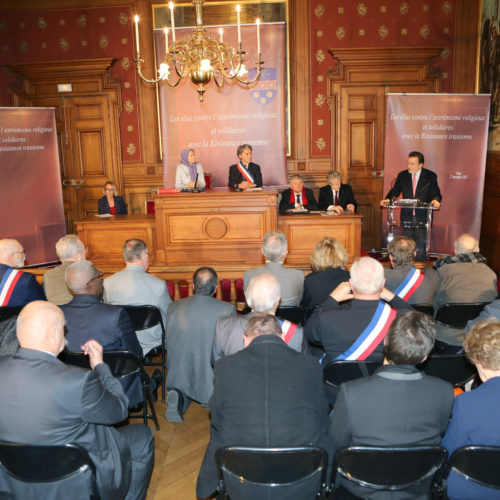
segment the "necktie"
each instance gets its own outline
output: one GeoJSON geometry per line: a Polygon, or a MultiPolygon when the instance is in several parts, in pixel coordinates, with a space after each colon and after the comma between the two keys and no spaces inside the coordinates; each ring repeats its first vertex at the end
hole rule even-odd
{"type": "Polygon", "coordinates": [[[416,184],[417,186],[416,178],[416,174],[412,174],[412,179],[413,193],[413,197],[416,198],[416,184]]]}
{"type": "Polygon", "coordinates": [[[334,206],[337,206],[338,204],[338,198],[337,194],[338,192],[336,189],[334,192],[334,206]]]}
{"type": "Polygon", "coordinates": [[[300,194],[296,194],[296,204],[300,204],[300,194]]]}

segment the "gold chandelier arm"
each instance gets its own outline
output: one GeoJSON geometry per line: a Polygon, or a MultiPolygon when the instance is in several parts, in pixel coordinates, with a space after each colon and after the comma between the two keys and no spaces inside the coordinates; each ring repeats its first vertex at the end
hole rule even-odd
{"type": "Polygon", "coordinates": [[[240,79],[237,73],[235,77],[237,81],[243,84],[249,85],[256,82],[260,77],[261,73],[261,66],[264,62],[265,61],[260,61],[260,57],[257,63],[256,74],[254,78],[250,80],[249,79],[245,80],[240,79]]]}
{"type": "Polygon", "coordinates": [[[224,80],[225,76],[224,73],[220,73],[221,75],[221,79],[220,81],[218,80],[216,72],[214,70],[213,75],[213,79],[218,88],[222,88],[224,84],[224,80]]]}
{"type": "Polygon", "coordinates": [[[149,79],[144,76],[142,72],[142,63],[145,61],[142,59],[133,59],[136,64],[137,72],[140,78],[147,83],[154,84],[158,83],[158,82],[162,81],[162,78],[160,77],[153,79],[149,79]]]}

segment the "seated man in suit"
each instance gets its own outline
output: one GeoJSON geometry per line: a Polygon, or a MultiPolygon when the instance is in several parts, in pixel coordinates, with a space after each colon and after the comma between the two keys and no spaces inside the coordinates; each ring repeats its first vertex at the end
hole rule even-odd
{"type": "MultiPolygon", "coordinates": [[[[445,381],[429,376],[418,370],[416,366],[425,360],[433,347],[436,329],[434,320],[430,316],[417,312],[411,312],[402,315],[393,322],[384,341],[385,347],[384,363],[372,376],[351,381],[341,385],[331,421],[330,434],[333,438],[335,450],[349,446],[411,446],[439,444],[448,422],[453,402],[453,387],[445,381]]],[[[375,492],[357,487],[345,482],[345,487],[358,496],[371,499],[426,498],[423,494],[429,491],[429,483],[426,491],[415,491],[415,497],[399,493],[375,492]]]]}
{"type": "Polygon", "coordinates": [[[284,267],[283,263],[288,252],[287,247],[288,243],[285,235],[280,231],[269,231],[264,235],[262,248],[262,252],[266,260],[266,264],[262,267],[251,269],[244,273],[244,289],[245,291],[252,278],[267,273],[273,274],[277,278],[281,288],[281,306],[299,306],[303,292],[304,275],[303,271],[284,267]]]}
{"type": "MultiPolygon", "coordinates": [[[[124,244],[122,249],[125,268],[104,280],[104,291],[103,298],[106,303],[116,305],[151,305],[157,307],[160,311],[165,325],[167,309],[171,301],[165,281],[146,273],[149,266],[149,253],[146,243],[139,239],[128,239],[124,244]]],[[[144,356],[152,349],[160,345],[162,333],[161,326],[158,325],[152,328],[136,332],[138,340],[141,346],[144,356]]]]}
{"type": "MultiPolygon", "coordinates": [[[[107,365],[103,363],[102,348],[96,340],[88,340],[80,347],[89,358],[91,371],[61,363],[57,356],[65,347],[64,326],[64,316],[58,306],[48,302],[35,301],[23,308],[18,319],[17,334],[21,349],[13,356],[0,358],[0,379],[9,383],[0,384],[0,397],[9,403],[3,405],[0,423],[0,439],[25,444],[50,445],[78,444],[87,450],[96,467],[98,492],[101,499],[118,500],[141,500],[145,498],[153,466],[154,454],[153,430],[142,424],[126,425],[116,429],[111,425],[121,423],[127,416],[127,406],[128,400],[119,383],[112,375],[107,365]]],[[[79,498],[79,491],[68,491],[67,498],[79,498]]]]}
{"type": "Polygon", "coordinates": [[[194,272],[193,279],[193,287],[194,295],[173,302],[168,309],[166,331],[166,345],[168,353],[167,362],[167,404],[166,417],[169,422],[183,422],[183,415],[193,399],[206,407],[213,390],[213,371],[211,363],[211,352],[215,331],[216,322],[221,316],[236,315],[234,306],[226,302],[220,301],[214,297],[218,284],[217,274],[212,267],[201,267],[194,272]]]}
{"type": "Polygon", "coordinates": [[[404,301],[385,288],[384,269],[378,261],[369,257],[363,257],[352,264],[350,272],[351,277],[349,282],[341,283],[310,317],[305,327],[305,332],[310,343],[324,347],[325,354],[322,359],[323,366],[333,360],[383,360],[383,341],[390,325],[397,315],[413,310],[404,301]]]}
{"type": "Polygon", "coordinates": [[[283,334],[277,319],[271,315],[256,315],[247,322],[244,337],[245,349],[233,355],[225,357],[215,364],[214,391],[209,404],[211,415],[211,428],[210,439],[199,474],[196,491],[198,498],[204,498],[212,494],[217,486],[217,475],[214,455],[218,448],[231,445],[265,447],[281,447],[315,445],[330,450],[330,440],[327,435],[328,427],[328,410],[323,387],[321,368],[314,358],[289,348],[283,341],[283,334]]]}
{"type": "Polygon", "coordinates": [[[341,183],[341,174],[337,171],[330,171],[327,175],[327,185],[320,188],[319,193],[319,203],[318,201],[319,210],[335,211],[337,213],[343,213],[344,211],[352,213],[356,210],[357,205],[351,185],[341,183]]]}
{"type": "MultiPolygon", "coordinates": [[[[483,383],[473,390],[458,395],[454,403],[451,420],[441,444],[447,449],[450,455],[458,448],[471,445],[500,446],[500,434],[498,430],[498,416],[500,412],[500,322],[494,318],[477,323],[465,337],[464,346],[466,355],[475,366],[483,383]]],[[[475,482],[464,478],[452,472],[448,480],[448,497],[455,500],[476,499],[486,499],[491,500],[500,498],[500,491],[484,487],[475,482]]]]}
{"type": "Polygon", "coordinates": [[[395,236],[388,244],[387,248],[392,269],[385,269],[386,288],[393,292],[409,304],[433,304],[434,295],[438,284],[438,277],[437,273],[434,269],[426,268],[419,270],[414,267],[414,260],[416,256],[416,245],[413,239],[403,236],[395,236]]]}
{"type": "Polygon", "coordinates": [[[230,166],[229,173],[228,187],[232,188],[247,189],[255,187],[262,187],[263,183],[260,166],[252,162],[252,146],[248,144],[244,144],[237,147],[238,163],[230,166]]]}
{"type": "MultiPolygon", "coordinates": [[[[252,279],[245,291],[245,296],[247,303],[251,310],[249,314],[222,317],[217,320],[212,350],[212,364],[223,357],[236,353],[244,348],[244,332],[246,324],[250,318],[258,314],[275,314],[280,302],[280,284],[274,275],[266,273],[252,279]]],[[[305,347],[302,327],[287,320],[277,318],[282,329],[284,343],[301,353],[305,347]]]]}
{"type": "Polygon", "coordinates": [[[294,175],[290,177],[289,184],[290,188],[282,192],[279,207],[280,212],[296,209],[308,211],[317,210],[319,209],[312,190],[304,187],[303,178],[299,175],[294,175]]]}
{"type": "MultiPolygon", "coordinates": [[[[434,308],[437,313],[440,306],[447,303],[459,303],[490,302],[497,298],[497,280],[496,273],[486,265],[486,260],[479,252],[479,245],[477,239],[468,234],[463,234],[457,238],[454,244],[455,248],[455,255],[448,255],[435,262],[434,267],[437,272],[439,280],[434,299],[434,308]]],[[[436,350],[440,353],[446,353],[461,352],[464,336],[464,331],[438,323],[437,331],[436,350]]]]}
{"type": "MultiPolygon", "coordinates": [[[[67,331],[66,340],[68,350],[74,352],[80,351],[82,345],[90,339],[94,339],[102,345],[105,351],[120,350],[125,350],[134,354],[142,360],[142,351],[128,314],[124,308],[112,305],[104,304],[100,298],[103,288],[103,274],[88,260],[73,263],[66,269],[66,282],[68,287],[74,295],[72,301],[60,307],[65,315],[67,331]]],[[[139,375],[122,379],[122,384],[129,399],[131,407],[135,406],[143,400],[139,375]]],[[[159,370],[154,375],[151,387],[153,391],[156,387],[156,383],[162,378],[159,370]]]]}
{"type": "Polygon", "coordinates": [[[66,285],[65,276],[65,270],[74,262],[86,259],[87,250],[81,240],[75,235],[70,234],[62,237],[56,242],[56,253],[62,264],[57,267],[49,270],[44,274],[43,281],[44,290],[48,300],[58,305],[62,305],[72,301],[73,295],[66,285]]]}
{"type": "Polygon", "coordinates": [[[23,267],[26,255],[23,247],[16,239],[0,239],[0,307],[14,307],[23,306],[28,303],[35,300],[45,300],[45,295],[42,286],[38,283],[34,274],[23,272],[17,269],[23,267]]]}

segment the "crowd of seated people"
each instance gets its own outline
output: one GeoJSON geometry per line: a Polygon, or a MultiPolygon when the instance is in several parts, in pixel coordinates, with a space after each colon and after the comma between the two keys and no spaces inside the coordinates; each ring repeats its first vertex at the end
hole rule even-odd
{"type": "MultiPolygon", "coordinates": [[[[471,235],[460,235],[455,244],[456,254],[437,261],[432,269],[418,269],[414,266],[415,242],[405,236],[395,238],[388,247],[391,269],[386,269],[372,257],[360,257],[347,271],[348,253],[334,237],[319,241],[311,256],[312,274],[286,267],[287,242],[284,234],[276,230],[264,235],[262,250],[267,265],[245,272],[244,291],[250,313],[239,315],[233,305],[215,298],[219,280],[215,269],[203,265],[193,273],[193,295],[171,302],[165,282],[147,273],[150,258],[144,241],[130,238],[122,246],[126,268],[103,281],[103,275],[85,256],[85,245],[73,235],[63,237],[56,246],[61,266],[45,274],[45,294],[29,273],[18,270],[24,263],[22,246],[14,240],[0,240],[0,305],[26,306],[18,315],[16,331],[20,350],[0,359],[0,378],[5,379],[15,372],[16,384],[2,385],[7,418],[0,419],[0,439],[28,443],[78,442],[87,449],[96,463],[104,462],[97,483],[102,498],[145,498],[151,473],[154,442],[151,430],[143,424],[116,427],[142,399],[138,385],[116,382],[103,360],[103,351],[126,349],[141,359],[162,342],[159,330],[135,332],[124,305],[150,304],[160,308],[166,327],[167,369],[167,420],[180,425],[191,402],[210,410],[210,439],[197,482],[197,497],[208,498],[218,488],[214,452],[226,444],[266,447],[317,445],[327,450],[331,464],[336,450],[349,445],[406,446],[442,443],[450,453],[464,444],[497,445],[495,384],[500,380],[500,318],[496,301],[465,329],[439,339],[441,325],[430,316],[414,310],[411,305],[426,303],[437,308],[445,302],[492,302],[496,297],[496,276],[479,253],[477,242],[471,235]],[[464,352],[478,370],[477,387],[454,399],[453,385],[423,373],[418,366],[430,356],[449,351],[464,352]],[[380,366],[372,375],[342,384],[334,391],[323,383],[323,370],[330,363],[342,360],[380,362],[380,366]],[[89,359],[90,371],[66,365],[56,357],[65,349],[83,352],[89,359]],[[288,305],[311,310],[298,325],[279,316],[284,296],[288,305]],[[47,410],[57,404],[58,414],[47,410]],[[103,450],[110,450],[106,459],[101,458],[103,450]],[[19,383],[31,386],[27,392],[19,383]]],[[[488,490],[468,490],[456,477],[450,481],[449,498],[498,498],[488,490]]],[[[345,494],[369,498],[386,498],[374,492],[344,484],[345,494]]],[[[149,387],[153,393],[162,381],[155,371],[149,387]]],[[[426,492],[414,491],[404,498],[425,498],[426,492]]]]}

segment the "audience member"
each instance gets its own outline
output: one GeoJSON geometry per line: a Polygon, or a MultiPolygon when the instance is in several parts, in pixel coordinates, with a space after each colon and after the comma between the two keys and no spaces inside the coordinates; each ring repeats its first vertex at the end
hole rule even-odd
{"type": "MultiPolygon", "coordinates": [[[[372,376],[351,381],[341,385],[331,421],[330,434],[333,438],[335,450],[348,446],[410,446],[439,444],[448,423],[453,402],[453,388],[449,383],[427,375],[420,371],[415,366],[424,361],[433,347],[436,330],[435,322],[430,316],[417,312],[409,312],[398,317],[392,324],[384,341],[385,347],[384,363],[372,376]]],[[[429,483],[426,491],[413,491],[414,496],[402,493],[376,492],[357,487],[345,482],[344,486],[353,493],[363,498],[376,499],[428,498],[429,483]]]]}
{"type": "Polygon", "coordinates": [[[269,231],[264,236],[263,241],[262,252],[266,260],[266,264],[262,267],[251,269],[244,273],[244,289],[245,291],[251,279],[262,274],[267,273],[273,274],[279,281],[281,288],[281,306],[298,306],[301,300],[303,291],[304,275],[303,271],[287,268],[282,265],[288,252],[288,245],[286,237],[281,231],[269,231]]]}
{"type": "Polygon", "coordinates": [[[302,299],[303,305],[307,308],[312,308],[317,306],[322,303],[339,284],[349,280],[350,274],[344,267],[348,261],[348,256],[347,252],[343,246],[336,238],[330,237],[325,237],[317,243],[310,257],[311,267],[313,272],[306,276],[304,282],[304,291],[302,299]]]}
{"type": "MultiPolygon", "coordinates": [[[[103,346],[104,351],[119,350],[130,351],[142,360],[142,351],[129,317],[125,309],[121,307],[102,303],[100,298],[103,288],[103,275],[89,260],[74,262],[66,269],[66,284],[75,296],[68,304],[61,306],[66,320],[67,333],[66,338],[67,347],[69,351],[80,351],[82,344],[93,338],[103,346]]],[[[122,378],[122,384],[132,407],[142,402],[142,391],[139,376],[122,378]]],[[[155,375],[155,381],[159,377],[155,375]]]]}
{"type": "MultiPolygon", "coordinates": [[[[146,243],[139,239],[130,239],[125,241],[122,249],[124,261],[126,265],[124,269],[105,279],[103,297],[105,302],[114,305],[151,305],[157,307],[160,311],[165,325],[167,309],[171,301],[165,281],[146,273],[149,266],[149,253],[146,243]]],[[[144,355],[161,344],[162,327],[158,325],[146,330],[141,330],[136,333],[144,355]]]]}
{"type": "Polygon", "coordinates": [[[215,333],[215,324],[220,317],[237,314],[233,305],[213,298],[218,285],[217,273],[210,267],[201,267],[193,274],[193,285],[194,295],[174,302],[169,306],[167,315],[166,338],[166,345],[168,353],[167,362],[167,402],[166,419],[171,422],[183,422],[183,415],[192,400],[206,406],[213,391],[213,370],[211,364],[211,351],[215,333]]]}
{"type": "MultiPolygon", "coordinates": [[[[468,234],[463,234],[455,240],[455,254],[444,257],[433,264],[440,278],[434,300],[434,306],[436,313],[441,305],[448,303],[459,303],[490,302],[497,298],[497,280],[495,272],[487,266],[486,260],[479,252],[478,240],[468,234]]],[[[437,330],[436,351],[441,352],[461,352],[464,336],[464,330],[454,328],[438,323],[437,330]]]]}
{"type": "Polygon", "coordinates": [[[327,175],[327,185],[320,188],[319,193],[319,210],[324,210],[333,211],[337,213],[342,213],[345,211],[352,213],[356,210],[357,205],[351,185],[341,183],[341,175],[339,171],[330,171],[327,175]]]}
{"type": "MultiPolygon", "coordinates": [[[[80,347],[89,358],[91,371],[64,364],[56,357],[65,347],[64,328],[64,317],[60,309],[52,303],[36,301],[29,304],[22,310],[17,323],[17,334],[21,348],[14,356],[0,358],[0,379],[9,383],[0,384],[0,397],[9,404],[4,404],[0,421],[0,439],[25,444],[50,445],[78,444],[87,450],[96,467],[99,498],[113,500],[140,500],[145,498],[154,460],[153,452],[154,446],[152,430],[143,424],[126,425],[116,429],[111,426],[121,422],[127,417],[127,399],[118,381],[112,376],[108,366],[103,361],[101,344],[94,340],[87,341],[80,347]]],[[[79,492],[69,489],[67,497],[79,498],[79,492]]]]}
{"type": "MultiPolygon", "coordinates": [[[[475,445],[500,446],[500,434],[498,430],[498,416],[500,412],[500,322],[493,318],[478,323],[465,335],[464,344],[465,354],[475,366],[483,383],[477,388],[457,396],[453,408],[451,420],[441,444],[451,453],[462,446],[475,445]]],[[[448,480],[448,498],[455,500],[476,499],[487,500],[500,499],[500,491],[487,488],[464,478],[452,472],[448,480]]]]}
{"type": "Polygon", "coordinates": [[[331,448],[328,436],[328,408],[324,393],[321,368],[314,358],[289,348],[282,340],[283,335],[278,321],[273,315],[255,315],[247,322],[244,337],[245,349],[233,355],[225,357],[215,364],[214,391],[209,404],[211,415],[210,441],[203,460],[197,483],[197,496],[201,499],[212,494],[217,486],[217,475],[214,456],[217,449],[229,445],[274,447],[287,446],[318,445],[328,450],[331,448]]]}
{"type": "Polygon", "coordinates": [[[434,269],[426,268],[421,270],[414,268],[414,261],[416,257],[416,245],[414,240],[406,236],[395,236],[388,244],[388,253],[392,269],[385,269],[386,288],[393,292],[409,304],[433,304],[434,295],[438,284],[438,277],[437,273],[434,269]]]}
{"type": "Polygon", "coordinates": [[[59,266],[49,270],[44,274],[43,285],[47,299],[57,305],[62,305],[71,301],[73,296],[66,284],[65,277],[65,270],[74,262],[86,259],[87,250],[84,244],[76,235],[71,234],[61,237],[56,244],[56,253],[61,263],[59,266]]]}
{"type": "Polygon", "coordinates": [[[289,188],[282,192],[279,206],[279,210],[282,212],[295,209],[312,211],[313,210],[318,210],[318,206],[312,190],[304,187],[303,178],[297,174],[290,177],[289,188]]]}
{"type": "MultiPolygon", "coordinates": [[[[249,314],[222,317],[217,320],[212,350],[212,364],[221,358],[236,353],[244,348],[244,332],[246,324],[250,318],[258,314],[275,314],[280,301],[280,284],[274,275],[266,273],[252,279],[245,291],[246,302],[251,309],[249,314]]],[[[282,329],[284,342],[290,347],[300,352],[305,348],[303,331],[302,327],[277,317],[282,329]]]]}
{"type": "Polygon", "coordinates": [[[305,327],[306,336],[312,344],[322,346],[325,352],[322,361],[323,366],[333,360],[362,360],[366,359],[377,360],[383,358],[383,340],[390,326],[396,315],[413,310],[405,302],[384,287],[384,271],[382,265],[377,261],[369,257],[362,257],[352,265],[350,272],[351,279],[347,282],[341,283],[311,316],[305,327]]]}
{"type": "Polygon", "coordinates": [[[23,272],[17,269],[23,267],[26,255],[23,247],[16,239],[0,239],[0,307],[14,307],[23,306],[31,301],[40,300],[45,300],[45,295],[42,286],[38,283],[34,274],[23,272]]]}
{"type": "Polygon", "coordinates": [[[470,331],[474,325],[489,318],[493,318],[500,321],[500,299],[497,299],[485,306],[481,313],[474,319],[468,321],[465,329],[465,333],[470,331]]]}

